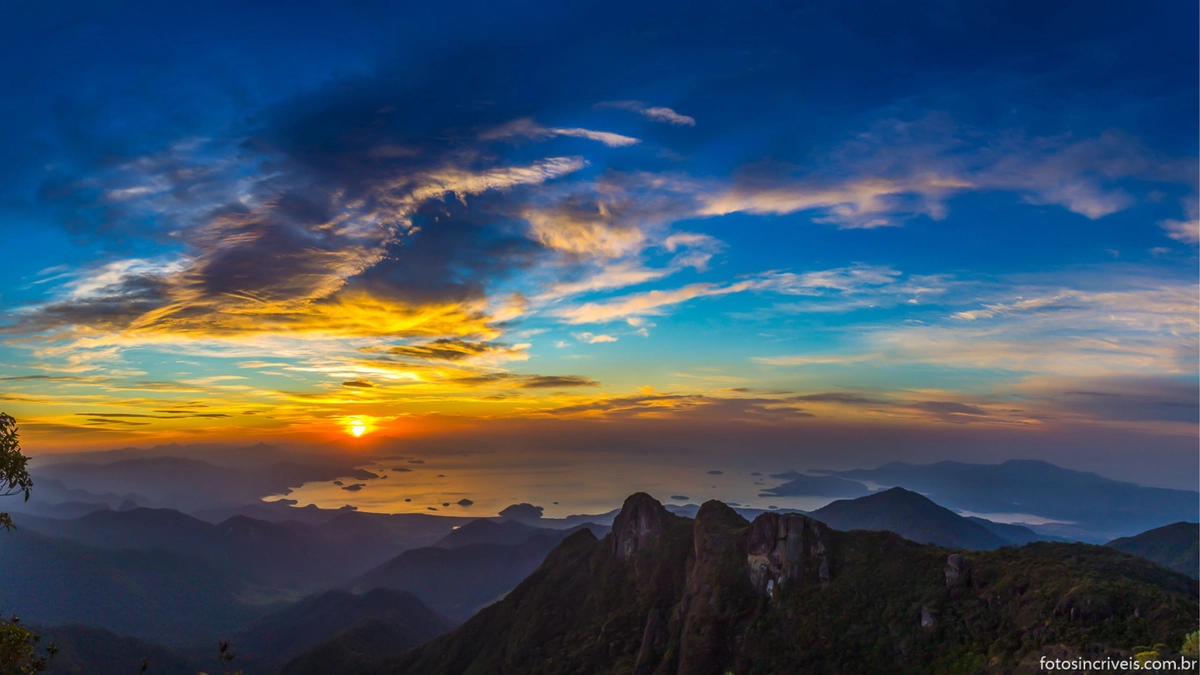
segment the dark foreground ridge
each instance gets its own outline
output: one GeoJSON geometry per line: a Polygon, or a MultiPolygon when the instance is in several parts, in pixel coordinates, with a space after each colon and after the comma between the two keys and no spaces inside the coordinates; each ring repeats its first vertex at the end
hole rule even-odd
{"type": "Polygon", "coordinates": [[[1199,585],[1193,579],[1106,547],[1040,542],[1017,548],[962,553],[908,541],[890,532],[838,531],[800,514],[765,513],[749,523],[724,503],[707,501],[693,520],[671,514],[647,494],[631,495],[603,541],[584,529],[564,539],[535,571],[502,600],[485,608],[459,628],[405,653],[381,657],[377,648],[356,652],[350,643],[337,650],[338,662],[322,662],[322,675],[386,674],[426,675],[613,673],[694,675],[808,673],[1035,673],[1039,657],[1129,655],[1136,646],[1162,643],[1177,648],[1197,622],[1199,585]]]}

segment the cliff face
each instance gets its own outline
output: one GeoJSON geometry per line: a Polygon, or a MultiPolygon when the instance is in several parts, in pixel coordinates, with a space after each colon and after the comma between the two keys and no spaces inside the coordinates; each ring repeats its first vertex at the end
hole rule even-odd
{"type": "Polygon", "coordinates": [[[612,528],[612,551],[617,560],[625,560],[633,556],[637,551],[642,550],[662,535],[663,527],[663,520],[671,515],[663,508],[661,504],[645,493],[637,493],[627,498],[620,513],[614,520],[612,528]]]}
{"type": "Polygon", "coordinates": [[[824,586],[831,581],[828,550],[829,542],[828,529],[820,522],[799,514],[764,513],[750,524],[747,548],[747,561],[751,583],[758,592],[773,596],[775,589],[785,583],[816,582],[824,586]]]}
{"type": "Polygon", "coordinates": [[[458,629],[401,656],[354,663],[337,672],[464,675],[588,673],[654,675],[708,675],[793,672],[996,673],[1037,672],[1036,655],[1052,650],[1092,654],[1119,653],[1138,644],[1178,644],[1194,627],[1199,589],[1195,581],[1099,546],[1044,544],[963,555],[929,545],[918,545],[887,532],[839,532],[803,515],[767,513],[750,524],[721,502],[704,503],[694,521],[672,515],[646,494],[630,496],[604,541],[584,531],[567,538],[534,573],[499,602],[483,610],[458,629]]]}

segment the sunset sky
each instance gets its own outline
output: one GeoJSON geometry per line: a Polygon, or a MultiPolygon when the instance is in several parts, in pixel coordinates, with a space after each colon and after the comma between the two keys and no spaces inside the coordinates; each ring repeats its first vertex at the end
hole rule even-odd
{"type": "Polygon", "coordinates": [[[552,438],[557,453],[604,438],[640,439],[649,446],[735,453],[746,466],[769,455],[769,469],[955,458],[975,462],[1028,456],[1144,483],[1196,489],[1198,401],[1197,6],[1195,2],[436,3],[350,2],[340,11],[306,3],[10,3],[0,9],[0,234],[0,409],[17,417],[31,453],[177,442],[288,441],[355,443],[381,438],[552,438]]]}

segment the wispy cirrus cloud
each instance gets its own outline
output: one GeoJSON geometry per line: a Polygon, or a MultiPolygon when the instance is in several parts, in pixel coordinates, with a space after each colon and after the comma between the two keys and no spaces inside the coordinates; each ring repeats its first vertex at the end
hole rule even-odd
{"type": "MultiPolygon", "coordinates": [[[[827,299],[831,297],[843,298],[884,294],[911,297],[915,294],[941,292],[938,288],[901,281],[902,273],[887,266],[855,265],[846,267],[800,273],[786,272],[767,272],[727,284],[699,283],[668,290],[654,290],[618,296],[604,301],[590,302],[551,309],[548,313],[570,324],[604,323],[648,316],[662,316],[671,308],[696,299],[716,297],[752,291],[783,296],[798,296],[827,299]]],[[[810,311],[844,311],[856,305],[835,304],[811,305],[810,311]]],[[[786,308],[777,311],[790,311],[786,308]]]]}
{"type": "Polygon", "coordinates": [[[1200,244],[1200,204],[1194,196],[1183,201],[1185,216],[1183,220],[1171,219],[1165,220],[1160,224],[1166,232],[1169,237],[1178,241],[1191,244],[1200,244]]]}
{"type": "Polygon", "coordinates": [[[681,114],[670,108],[661,106],[649,106],[640,101],[632,100],[612,101],[602,102],[596,105],[597,108],[613,108],[625,110],[636,113],[653,121],[680,126],[695,126],[696,122],[693,117],[681,114]]]}
{"type": "Polygon", "coordinates": [[[732,213],[777,214],[817,211],[817,222],[829,222],[844,228],[869,228],[898,225],[920,214],[938,220],[946,216],[948,200],[959,193],[992,191],[1013,192],[1029,203],[1058,205],[1093,220],[1131,207],[1139,198],[1128,190],[1129,180],[1148,185],[1190,186],[1195,172],[1195,159],[1165,156],[1144,146],[1136,137],[1114,130],[1093,138],[1055,137],[1030,137],[1018,132],[985,133],[956,125],[941,115],[918,121],[885,120],[834,149],[813,166],[766,163],[744,168],[727,188],[704,190],[700,213],[712,216],[732,213]]]}
{"type": "Polygon", "coordinates": [[[1182,375],[1197,369],[1195,351],[1200,343],[1200,307],[1194,283],[1179,280],[1132,277],[1121,279],[1090,279],[1087,286],[1073,288],[1028,282],[998,288],[969,284],[969,294],[953,293],[939,299],[940,315],[923,314],[921,322],[868,326],[836,352],[757,356],[754,360],[765,365],[802,367],[871,362],[879,366],[920,363],[966,370],[1053,374],[1065,377],[1089,377],[1146,374],[1182,375]],[[987,295],[998,296],[994,301],[983,300],[987,295]]]}
{"type": "Polygon", "coordinates": [[[591,302],[551,310],[549,313],[573,325],[593,323],[604,323],[636,317],[662,315],[670,307],[699,298],[720,296],[745,291],[754,287],[754,282],[743,281],[726,285],[707,283],[692,284],[671,290],[656,290],[633,294],[602,302],[591,302]]]}
{"type": "Polygon", "coordinates": [[[528,140],[546,140],[557,136],[581,138],[598,142],[610,147],[627,147],[641,143],[639,139],[615,133],[575,127],[567,128],[542,126],[530,118],[520,118],[487,130],[479,135],[480,140],[487,141],[523,139],[528,140]]]}

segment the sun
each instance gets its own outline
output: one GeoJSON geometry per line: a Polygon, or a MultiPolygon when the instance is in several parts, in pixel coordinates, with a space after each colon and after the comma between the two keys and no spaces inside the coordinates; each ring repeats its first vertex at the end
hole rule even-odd
{"type": "Polygon", "coordinates": [[[356,420],[351,422],[348,428],[348,432],[355,437],[360,437],[366,433],[367,429],[366,423],[360,420],[356,420]]]}

